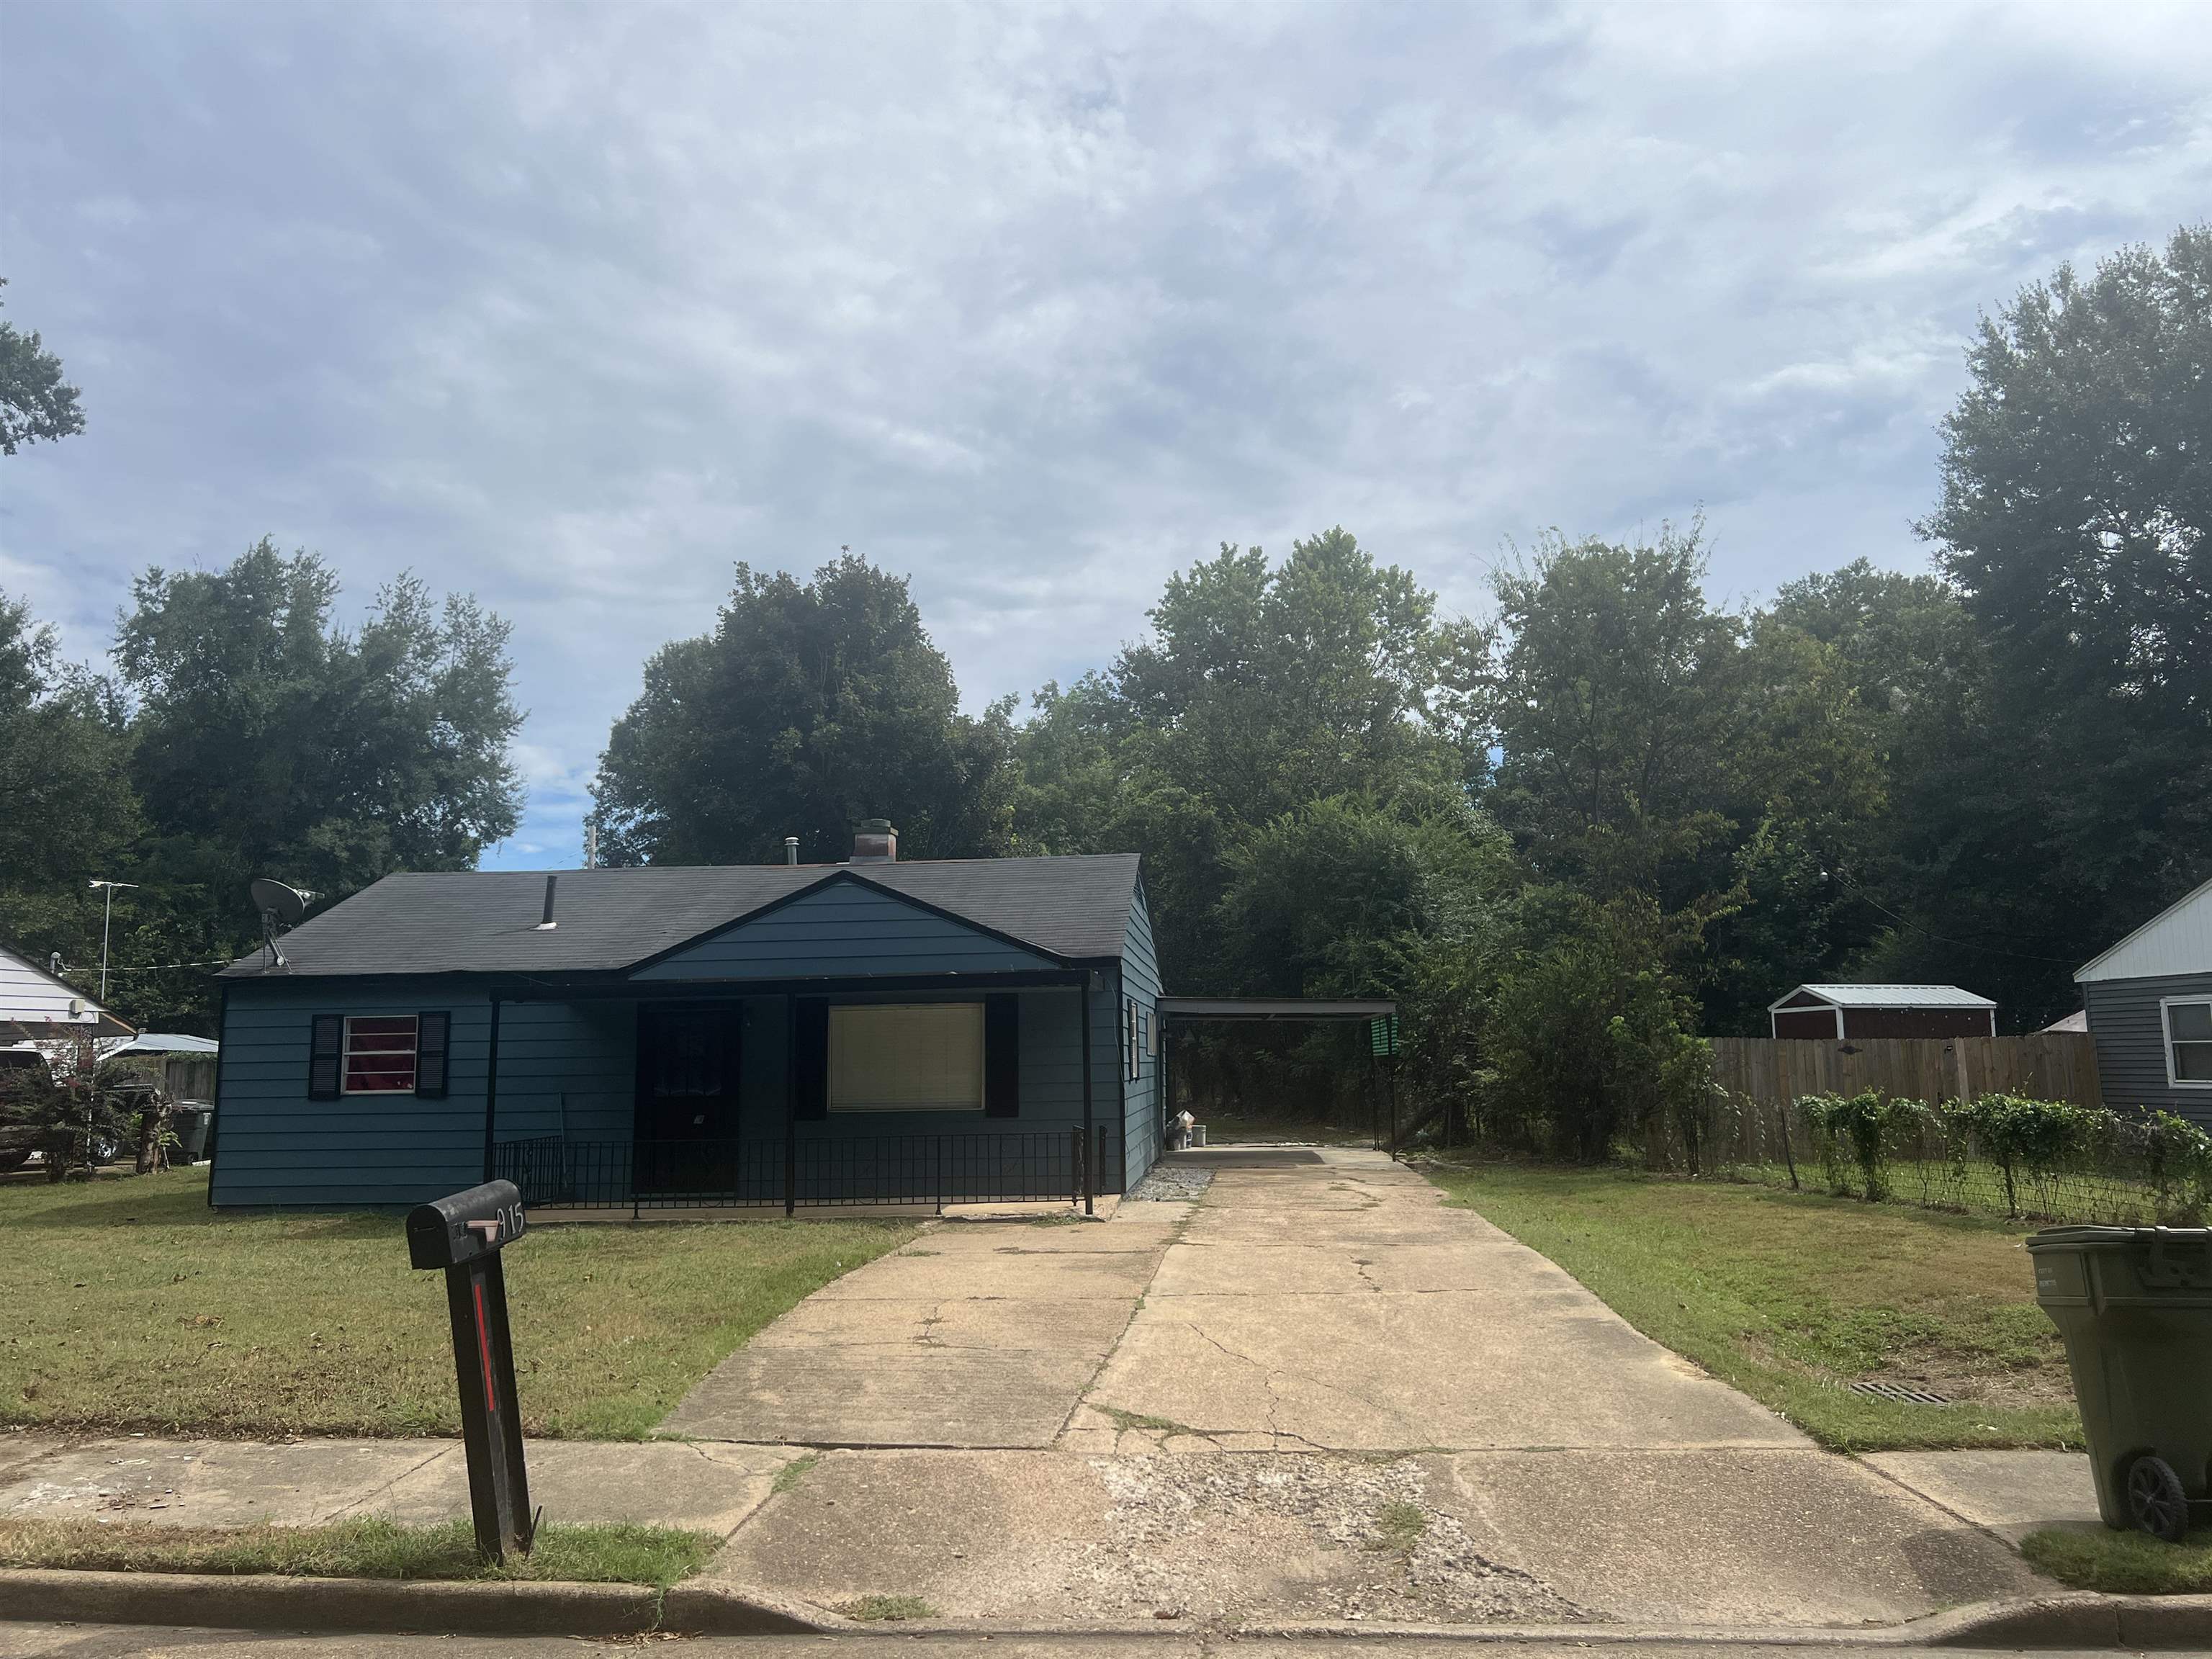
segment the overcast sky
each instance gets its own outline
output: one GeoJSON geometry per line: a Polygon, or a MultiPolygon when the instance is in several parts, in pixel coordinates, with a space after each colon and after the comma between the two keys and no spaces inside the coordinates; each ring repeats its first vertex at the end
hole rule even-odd
{"type": "Polygon", "coordinates": [[[319,551],[343,573],[351,614],[400,568],[476,592],[514,623],[529,816],[492,863],[573,865],[594,758],[653,647],[708,628],[734,560],[809,571],[843,544],[905,574],[971,705],[1100,664],[1137,632],[1165,574],[1229,539],[1269,548],[1338,522],[1472,612],[1502,544],[1549,527],[1614,537],[1705,507],[1717,588],[1739,600],[1856,556],[1917,568],[1942,416],[1959,392],[1974,315],[2042,274],[2212,211],[2212,9],[1294,7],[1056,9],[0,5],[0,266],[9,319],[42,333],[83,391],[87,433],[0,461],[0,587],[29,597],[78,656],[101,653],[134,569],[222,564],[262,535],[319,551]]]}

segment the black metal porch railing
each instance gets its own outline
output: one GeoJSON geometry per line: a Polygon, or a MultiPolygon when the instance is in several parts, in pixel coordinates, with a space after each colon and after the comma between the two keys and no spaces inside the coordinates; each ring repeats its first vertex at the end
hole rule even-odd
{"type": "Polygon", "coordinates": [[[1012,1202],[1066,1200],[1080,1204],[1086,1194],[1121,1193],[1126,1186],[1126,1156],[1117,1125],[1098,1125],[1089,1146],[1081,1127],[996,1133],[836,1135],[662,1141],[578,1140],[552,1134],[500,1143],[494,1149],[492,1176],[514,1182],[527,1206],[544,1207],[657,1209],[780,1206],[788,1213],[799,1207],[1012,1202]]]}

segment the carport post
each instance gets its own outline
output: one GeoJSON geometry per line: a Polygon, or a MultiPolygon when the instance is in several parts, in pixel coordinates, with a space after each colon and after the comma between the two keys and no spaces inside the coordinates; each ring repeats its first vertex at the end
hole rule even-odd
{"type": "MultiPolygon", "coordinates": [[[[1094,976],[1087,971],[1083,976],[1079,993],[1081,1005],[1080,1023],[1080,1046],[1082,1057],[1083,1105],[1082,1141],[1086,1150],[1091,1138],[1093,1115],[1093,1072],[1095,1065],[1092,1043],[1090,995],[1094,976]]],[[[1078,1160],[1084,1164],[1083,1197],[1085,1215],[1095,1213],[1095,1183],[1087,1156],[1078,1160]]]]}

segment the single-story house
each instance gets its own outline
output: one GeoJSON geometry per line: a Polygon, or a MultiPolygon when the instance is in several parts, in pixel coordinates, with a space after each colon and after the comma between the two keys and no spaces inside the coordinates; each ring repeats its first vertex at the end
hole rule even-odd
{"type": "Polygon", "coordinates": [[[501,1176],[539,1206],[921,1202],[1057,1198],[1127,1191],[1159,1154],[1158,983],[1150,917],[1136,854],[900,862],[894,830],[872,821],[847,864],[415,873],[389,876],[225,969],[211,1202],[222,1206],[404,1206],[501,1176]]]}
{"type": "Polygon", "coordinates": [[[2209,881],[2078,969],[2073,977],[2082,989],[2104,1099],[2112,1108],[2170,1111],[2212,1126],[2212,883],[2209,881]]]}
{"type": "Polygon", "coordinates": [[[1943,1037],[1995,1035],[1996,1004],[1990,1000],[1949,985],[1802,984],[1769,1006],[1772,1038],[1844,1040],[1898,1037],[1943,1037]]]}

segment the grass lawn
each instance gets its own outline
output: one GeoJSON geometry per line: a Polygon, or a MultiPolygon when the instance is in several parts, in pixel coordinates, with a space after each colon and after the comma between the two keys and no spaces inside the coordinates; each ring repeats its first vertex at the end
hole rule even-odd
{"type": "Polygon", "coordinates": [[[2181,1545],[2171,1545],[2139,1532],[2049,1528],[2029,1534],[2021,1543],[2022,1556],[2037,1570],[2073,1588],[2119,1594],[2200,1594],[2212,1592],[2212,1529],[2195,1528],[2181,1545]]]}
{"type": "Polygon", "coordinates": [[[495,1567],[478,1558],[471,1522],[457,1522],[433,1527],[407,1527],[379,1518],[362,1518],[309,1528],[262,1526],[232,1528],[198,1528],[74,1519],[0,1520],[0,1566],[394,1579],[522,1580],[633,1583],[662,1588],[699,1571],[721,1544],[713,1534],[647,1526],[543,1526],[529,1555],[495,1567]]]}
{"type": "Polygon", "coordinates": [[[2037,1304],[2021,1225],[1741,1184],[1685,1182],[1611,1169],[1582,1170],[1493,1162],[1430,1168],[1427,1174],[1451,1196],[1559,1264],[1643,1332],[1771,1407],[1826,1446],[1839,1449],[2027,1446],[2080,1448],[2083,1437],[2058,1335],[2037,1304]],[[1917,1406],[1851,1393],[1847,1383],[1882,1379],[1944,1394],[1955,1404],[1917,1406]]]}
{"type": "MultiPolygon", "coordinates": [[[[442,1274],[410,1270],[398,1217],[358,1214],[237,1214],[209,1210],[204,1167],[70,1186],[0,1184],[0,1239],[6,1240],[8,1295],[0,1299],[0,1424],[254,1436],[295,1434],[408,1435],[459,1432],[458,1409],[442,1274]]],[[[506,1254],[520,1391],[528,1433],[586,1439],[642,1437],[711,1366],[808,1293],[912,1237],[905,1223],[780,1222],[574,1225],[535,1231],[506,1254]]]]}

